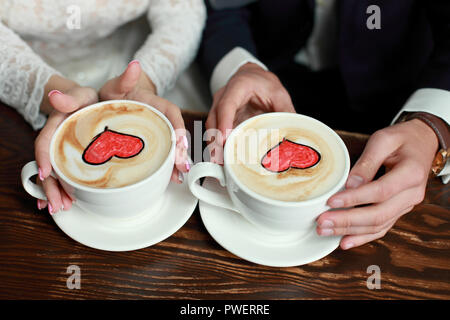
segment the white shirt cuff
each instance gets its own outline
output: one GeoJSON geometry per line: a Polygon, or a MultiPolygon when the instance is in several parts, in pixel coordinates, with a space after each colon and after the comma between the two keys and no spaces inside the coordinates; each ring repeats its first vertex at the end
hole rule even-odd
{"type": "MultiPolygon", "coordinates": [[[[450,91],[440,89],[428,88],[417,90],[409,99],[397,115],[393,119],[392,123],[395,123],[402,112],[426,112],[439,117],[450,124],[450,91]]],[[[444,184],[448,183],[450,180],[450,161],[447,161],[446,165],[440,173],[439,176],[441,176],[444,184]]]]}
{"type": "Polygon", "coordinates": [[[246,50],[240,47],[236,47],[224,56],[214,68],[210,82],[210,88],[212,95],[221,88],[225,86],[233,75],[237,72],[240,67],[247,63],[253,63],[258,65],[265,70],[269,70],[266,66],[246,50]]]}

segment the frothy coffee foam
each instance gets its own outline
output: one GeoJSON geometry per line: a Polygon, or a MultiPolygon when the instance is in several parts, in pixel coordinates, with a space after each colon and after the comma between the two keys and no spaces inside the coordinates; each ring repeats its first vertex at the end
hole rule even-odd
{"type": "Polygon", "coordinates": [[[141,105],[129,103],[111,103],[79,113],[64,123],[56,139],[53,152],[56,165],[66,177],[75,182],[86,186],[98,188],[114,188],[121,187],[135,183],[149,176],[159,168],[168,156],[171,146],[171,132],[167,124],[156,113],[141,105]],[[114,157],[103,165],[91,165],[83,161],[82,156],[84,150],[97,135],[105,130],[105,127],[118,132],[139,137],[144,140],[144,147],[140,153],[132,158],[122,159],[114,157]]]}
{"type": "Polygon", "coordinates": [[[232,142],[233,146],[229,150],[227,157],[230,166],[238,180],[256,193],[272,199],[286,201],[302,201],[317,197],[327,192],[336,185],[344,173],[345,167],[345,153],[341,148],[336,137],[318,124],[299,117],[292,117],[281,115],[276,116],[260,117],[251,121],[241,129],[232,142]],[[260,162],[267,152],[281,142],[285,138],[294,142],[309,146],[318,151],[320,155],[320,161],[313,167],[305,169],[298,169],[292,168],[280,173],[272,172],[264,168],[260,162]]]}

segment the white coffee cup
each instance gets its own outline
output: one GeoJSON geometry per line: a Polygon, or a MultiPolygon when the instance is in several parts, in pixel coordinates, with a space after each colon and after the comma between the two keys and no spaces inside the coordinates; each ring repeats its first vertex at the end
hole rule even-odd
{"type": "MultiPolygon", "coordinates": [[[[53,136],[50,145],[50,160],[53,170],[51,175],[57,179],[68,194],[72,197],[76,199],[76,204],[84,210],[97,214],[109,217],[120,218],[127,218],[136,215],[158,203],[169,184],[175,160],[176,137],[175,132],[169,120],[159,111],[153,107],[146,104],[134,101],[122,100],[116,100],[112,101],[103,101],[84,108],[65,119],[63,123],[67,122],[76,114],[111,103],[129,103],[146,107],[152,111],[165,121],[171,132],[171,145],[169,153],[167,157],[160,167],[151,175],[133,184],[116,188],[95,188],[79,184],[67,178],[57,166],[55,162],[54,151],[56,138],[63,125],[60,125],[53,136]]],[[[21,173],[21,178],[24,189],[32,196],[39,199],[48,200],[42,187],[31,181],[30,178],[38,173],[38,167],[36,161],[31,161],[24,166],[21,173]]]]}
{"type": "Polygon", "coordinates": [[[224,162],[223,166],[210,162],[199,163],[192,167],[188,175],[188,185],[194,196],[209,204],[237,212],[262,231],[270,235],[280,236],[289,234],[298,237],[308,234],[315,227],[315,221],[320,214],[328,210],[327,201],[331,196],[343,189],[350,169],[350,161],[348,151],[342,139],[329,127],[317,120],[303,115],[291,113],[266,113],[246,120],[234,129],[227,139],[224,149],[224,162]],[[260,195],[241,182],[231,168],[228,158],[228,154],[233,145],[233,139],[248,122],[259,118],[272,117],[276,118],[281,115],[313,122],[315,126],[320,126],[321,129],[334,136],[339,148],[344,153],[343,170],[338,182],[327,192],[311,199],[300,201],[287,201],[277,200],[260,195]],[[219,193],[209,190],[198,183],[199,178],[212,177],[218,180],[222,186],[226,188],[227,194],[219,193]]]}

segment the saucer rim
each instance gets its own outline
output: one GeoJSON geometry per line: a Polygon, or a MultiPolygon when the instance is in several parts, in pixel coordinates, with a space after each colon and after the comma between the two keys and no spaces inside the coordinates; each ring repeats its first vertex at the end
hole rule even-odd
{"type": "MultiPolygon", "coordinates": [[[[228,214],[238,214],[226,209],[211,205],[199,199],[199,210],[202,221],[206,229],[212,238],[221,246],[226,250],[236,256],[246,261],[265,266],[272,267],[295,267],[305,265],[319,260],[327,256],[337,249],[343,236],[330,236],[318,239],[328,240],[324,243],[329,244],[325,248],[327,249],[311,255],[309,255],[306,259],[304,254],[301,258],[288,259],[278,262],[273,260],[269,261],[256,255],[249,256],[240,252],[238,248],[233,248],[213,230],[214,228],[208,215],[204,210],[220,210],[222,215],[226,210],[228,214]],[[331,245],[328,243],[334,243],[331,245]]],[[[276,246],[285,248],[292,247],[297,247],[309,239],[309,238],[314,237],[315,228],[307,235],[296,241],[288,242],[284,247],[281,243],[276,246]]],[[[269,247],[257,239],[252,238],[259,248],[263,250],[269,247]]],[[[203,186],[207,183],[217,183],[218,187],[223,188],[212,178],[206,177],[203,182],[203,186]]],[[[238,219],[244,219],[241,215],[238,219]]]]}
{"type": "MultiPolygon", "coordinates": [[[[87,247],[99,250],[113,252],[123,252],[140,250],[157,244],[167,239],[184,226],[194,212],[198,204],[198,199],[191,194],[185,178],[183,183],[179,185],[175,185],[175,183],[170,182],[168,187],[164,194],[165,197],[169,196],[170,188],[183,188],[190,194],[189,196],[192,200],[189,206],[182,206],[185,210],[186,213],[182,215],[181,214],[177,224],[174,223],[173,227],[165,232],[161,232],[159,237],[155,237],[153,233],[149,240],[145,241],[140,241],[139,244],[126,244],[118,246],[116,245],[100,245],[87,241],[81,237],[79,232],[74,233],[72,228],[62,224],[58,215],[56,214],[52,216],[53,220],[60,230],[70,238],[75,241],[87,247]]],[[[164,200],[163,204],[161,207],[163,210],[166,205],[165,211],[170,212],[174,210],[170,209],[178,202],[164,200]]],[[[156,216],[156,219],[164,219],[164,212],[162,212],[156,216]]],[[[77,207],[78,211],[86,212],[74,203],[73,205],[77,207]]],[[[58,214],[69,214],[72,209],[67,211],[61,212],[58,214]]],[[[151,219],[145,223],[153,223],[152,219],[151,219]]],[[[138,215],[134,218],[136,219],[143,216],[138,215]]],[[[114,228],[108,225],[109,229],[114,229],[114,228]]],[[[136,231],[129,230],[131,233],[136,231]]],[[[180,190],[179,192],[184,192],[180,190]]]]}

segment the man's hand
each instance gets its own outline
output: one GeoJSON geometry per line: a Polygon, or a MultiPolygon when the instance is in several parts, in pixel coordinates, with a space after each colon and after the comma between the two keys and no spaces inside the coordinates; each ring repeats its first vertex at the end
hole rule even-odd
{"type": "Polygon", "coordinates": [[[346,185],[347,190],[341,192],[331,197],[328,201],[328,205],[333,208],[351,208],[325,212],[317,220],[317,231],[319,235],[344,235],[340,245],[344,249],[358,246],[376,239],[383,237],[401,216],[412,210],[414,206],[422,202],[424,198],[426,185],[432,162],[438,148],[438,139],[433,130],[421,120],[415,119],[382,129],[371,136],[363,153],[350,172],[346,185]],[[377,180],[373,180],[378,170],[383,164],[386,168],[386,173],[377,180]],[[352,208],[350,207],[365,205],[361,207],[352,208]]]}
{"type": "Polygon", "coordinates": [[[175,130],[177,144],[175,166],[172,175],[171,180],[177,183],[181,183],[179,176],[179,172],[186,172],[190,169],[190,165],[187,159],[187,153],[188,143],[183,119],[179,108],[174,104],[156,95],[156,88],[152,81],[142,70],[138,61],[131,61],[123,74],[106,82],[104,86],[100,89],[99,95],[102,100],[113,100],[124,99],[138,101],[151,105],[163,113],[169,120],[172,124],[175,130]]]}
{"type": "Polygon", "coordinates": [[[205,125],[207,129],[218,129],[221,131],[222,141],[216,142],[223,146],[229,131],[241,122],[258,114],[269,112],[295,112],[290,96],[275,74],[265,70],[253,63],[247,63],[240,68],[233,76],[226,85],[220,89],[214,94],[212,107],[210,111],[205,125]]]}

